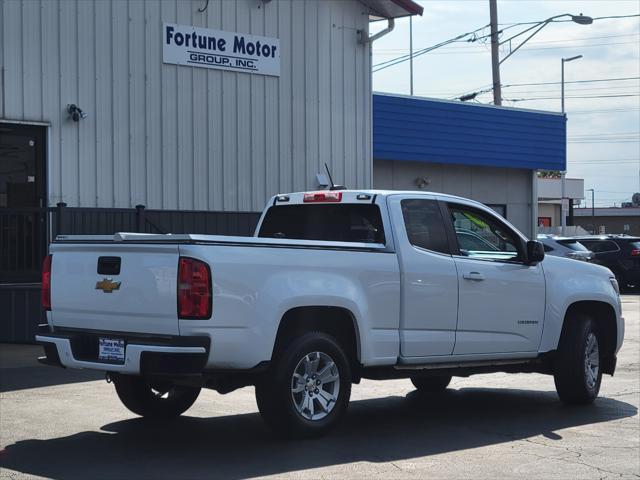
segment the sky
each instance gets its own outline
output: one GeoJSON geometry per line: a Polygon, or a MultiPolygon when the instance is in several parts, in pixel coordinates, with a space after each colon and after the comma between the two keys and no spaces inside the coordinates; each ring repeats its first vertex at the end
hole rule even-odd
{"type": "MultiPolygon", "coordinates": [[[[543,85],[505,86],[526,83],[560,82],[562,59],[580,55],[584,57],[565,64],[565,81],[631,78],[627,80],[610,80],[599,82],[565,83],[565,110],[567,114],[568,154],[567,178],[585,178],[585,189],[595,188],[595,207],[618,205],[631,201],[632,194],[640,190],[640,17],[617,19],[596,19],[590,26],[570,22],[550,23],[501,65],[503,106],[554,111],[561,111],[560,84],[543,85]]],[[[439,48],[414,59],[414,95],[452,100],[466,93],[487,90],[492,83],[490,45],[486,39],[473,42],[461,41],[439,48]]],[[[489,22],[489,0],[431,0],[418,2],[424,7],[424,15],[413,19],[413,52],[486,26],[489,22]]],[[[640,14],[640,0],[498,0],[498,22],[501,29],[515,23],[541,21],[553,16],[568,13],[596,17],[640,14]]],[[[409,53],[409,19],[398,19],[394,30],[373,44],[373,65],[409,53]]],[[[373,73],[373,91],[409,94],[409,61],[373,73]]],[[[479,103],[493,104],[491,90],[476,97],[479,103]]],[[[501,39],[506,39],[527,26],[512,26],[503,33],[501,39]]],[[[386,26],[386,22],[377,22],[371,28],[372,33],[386,26]]],[[[505,44],[501,49],[501,59],[510,52],[505,44]]],[[[489,35],[487,27],[477,32],[477,36],[489,35]]],[[[587,206],[591,206],[590,192],[586,192],[587,206]]],[[[515,38],[512,49],[518,44],[515,38]]]]}

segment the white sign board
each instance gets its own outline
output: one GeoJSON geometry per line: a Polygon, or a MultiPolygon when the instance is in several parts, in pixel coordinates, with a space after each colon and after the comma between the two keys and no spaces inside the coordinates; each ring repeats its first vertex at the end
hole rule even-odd
{"type": "Polygon", "coordinates": [[[279,39],[203,28],[165,23],[163,27],[163,62],[166,63],[266,75],[280,76],[280,56],[279,39]]]}

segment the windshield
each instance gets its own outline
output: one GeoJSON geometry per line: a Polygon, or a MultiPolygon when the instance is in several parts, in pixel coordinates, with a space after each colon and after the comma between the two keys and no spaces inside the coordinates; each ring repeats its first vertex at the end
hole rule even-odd
{"type": "Polygon", "coordinates": [[[270,207],[265,216],[258,235],[259,237],[350,242],[377,243],[385,243],[384,231],[379,207],[374,204],[314,204],[310,205],[286,205],[270,207]]]}
{"type": "Polygon", "coordinates": [[[557,242],[566,247],[572,250],[577,251],[581,251],[585,252],[589,251],[586,247],[579,242],[575,240],[557,240],[557,242]]]}

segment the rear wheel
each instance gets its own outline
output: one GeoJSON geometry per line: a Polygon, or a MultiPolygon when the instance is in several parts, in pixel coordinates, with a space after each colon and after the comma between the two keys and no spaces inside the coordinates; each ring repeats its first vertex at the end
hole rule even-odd
{"type": "Polygon", "coordinates": [[[587,316],[581,315],[575,318],[567,319],[568,323],[562,334],[556,355],[554,377],[557,393],[562,401],[569,404],[585,404],[593,402],[598,395],[602,379],[601,360],[601,349],[600,338],[596,323],[587,316]]]}
{"type": "Polygon", "coordinates": [[[422,377],[418,376],[411,377],[411,381],[417,390],[421,392],[430,393],[437,393],[445,391],[448,386],[451,382],[452,376],[449,375],[445,376],[426,376],[422,377]]]}
{"type": "Polygon", "coordinates": [[[342,347],[333,337],[321,332],[310,332],[293,341],[274,361],[270,370],[256,386],[256,399],[260,413],[269,426],[282,435],[292,437],[307,437],[320,436],[335,426],[345,412],[349,401],[351,388],[351,373],[348,359],[342,347]]]}
{"type": "Polygon", "coordinates": [[[129,410],[138,415],[151,418],[172,418],[180,415],[193,405],[200,392],[200,388],[176,385],[171,382],[163,381],[150,381],[142,377],[126,375],[113,375],[113,380],[118,397],[129,410]]]}

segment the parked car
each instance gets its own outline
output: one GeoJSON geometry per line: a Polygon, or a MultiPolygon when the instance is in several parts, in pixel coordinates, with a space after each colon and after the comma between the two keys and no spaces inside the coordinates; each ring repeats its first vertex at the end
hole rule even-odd
{"type": "Polygon", "coordinates": [[[555,256],[570,258],[576,260],[589,262],[594,260],[595,256],[594,253],[587,249],[587,248],[574,238],[540,234],[537,238],[544,246],[545,254],[555,256]]]}
{"type": "Polygon", "coordinates": [[[595,253],[595,262],[608,268],[613,272],[621,288],[626,290],[634,288],[640,287],[640,237],[624,235],[603,235],[599,236],[590,236],[576,237],[574,238],[595,253]]]}
{"type": "Polygon", "coordinates": [[[452,377],[491,372],[536,372],[553,375],[560,400],[570,404],[592,403],[598,394],[603,373],[613,374],[625,331],[616,281],[609,269],[596,265],[545,256],[543,245],[528,239],[490,208],[471,200],[448,195],[408,192],[334,190],[277,195],[268,202],[254,237],[126,234],[110,236],[57,236],[43,267],[42,296],[48,322],[36,337],[47,353],[40,361],[53,365],[106,371],[124,405],[139,416],[164,418],[180,415],[194,403],[202,387],[225,393],[254,384],[258,408],[264,419],[279,433],[295,436],[318,436],[336,424],[346,410],[352,386],[363,378],[382,380],[408,377],[423,394],[445,391],[452,377]],[[468,238],[483,239],[476,247],[468,238]]]}

